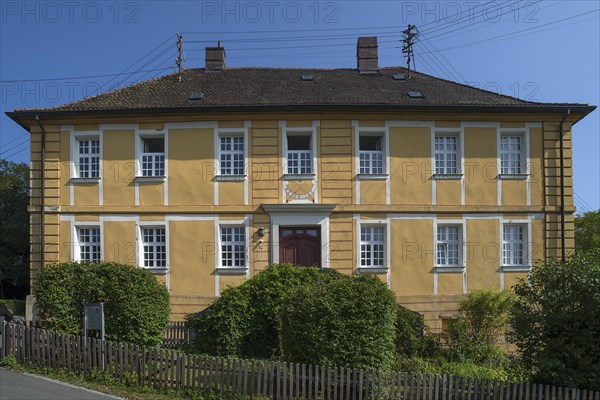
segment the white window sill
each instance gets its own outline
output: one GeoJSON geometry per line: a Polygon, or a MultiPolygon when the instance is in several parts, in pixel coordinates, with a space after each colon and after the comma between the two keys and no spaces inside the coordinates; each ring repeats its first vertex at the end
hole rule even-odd
{"type": "Polygon", "coordinates": [[[458,173],[454,174],[435,174],[432,176],[434,180],[460,180],[462,179],[464,175],[461,173],[458,173]]]}
{"type": "Polygon", "coordinates": [[[435,268],[435,272],[440,273],[462,273],[464,272],[466,267],[464,266],[438,266],[440,265],[433,267],[435,268]]]}
{"type": "Polygon", "coordinates": [[[167,272],[169,268],[167,267],[143,267],[143,266],[139,268],[141,268],[146,270],[154,274],[163,274],[167,272]]]}
{"type": "Polygon", "coordinates": [[[360,180],[386,180],[389,176],[389,174],[368,174],[361,173],[357,174],[357,179],[360,180]]]}
{"type": "Polygon", "coordinates": [[[217,267],[216,270],[219,274],[224,275],[244,275],[247,273],[248,269],[247,267],[217,267]]]}
{"type": "Polygon", "coordinates": [[[508,265],[504,266],[501,266],[501,270],[504,272],[530,272],[531,270],[531,266],[525,265],[508,265]]]}
{"type": "Polygon", "coordinates": [[[95,184],[99,183],[101,179],[100,177],[94,178],[88,178],[72,177],[71,180],[72,183],[77,184],[95,184]]]}
{"type": "Polygon", "coordinates": [[[368,273],[381,274],[386,273],[389,271],[389,267],[368,267],[360,266],[356,268],[359,273],[368,273]]]}
{"type": "Polygon", "coordinates": [[[145,182],[163,182],[166,180],[166,176],[136,176],[135,179],[136,181],[145,182]]]}
{"type": "Polygon", "coordinates": [[[284,174],[283,178],[284,180],[293,181],[298,181],[311,180],[315,178],[317,174],[312,173],[308,174],[291,174],[287,173],[289,174],[284,174]]]}
{"type": "Polygon", "coordinates": [[[246,175],[215,175],[215,181],[243,181],[246,179],[246,175]]]}
{"type": "Polygon", "coordinates": [[[527,174],[502,174],[498,175],[498,178],[502,180],[524,180],[528,179],[529,175],[527,174]]]}

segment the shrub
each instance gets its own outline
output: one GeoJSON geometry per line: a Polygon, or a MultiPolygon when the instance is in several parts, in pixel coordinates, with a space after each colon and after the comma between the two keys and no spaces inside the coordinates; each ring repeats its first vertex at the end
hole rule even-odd
{"type": "Polygon", "coordinates": [[[169,318],[169,293],[165,286],[159,283],[149,271],[131,266],[114,263],[63,263],[49,266],[43,269],[38,276],[34,291],[39,308],[40,316],[46,327],[65,333],[78,334],[82,333],[83,305],[88,303],[103,302],[106,322],[105,332],[108,339],[152,345],[159,343],[169,318]]]}
{"type": "Polygon", "coordinates": [[[464,361],[460,362],[447,360],[443,357],[424,358],[420,357],[399,357],[394,365],[395,371],[422,373],[434,374],[441,375],[445,374],[467,378],[472,378],[509,381],[526,381],[528,376],[517,370],[514,370],[509,363],[502,365],[484,365],[469,361],[464,361]]]}
{"type": "Polygon", "coordinates": [[[438,342],[430,335],[424,321],[423,316],[400,305],[397,306],[396,331],[396,351],[398,355],[402,357],[423,356],[430,357],[438,354],[440,350],[438,342]]]}
{"type": "Polygon", "coordinates": [[[188,316],[189,325],[197,331],[198,340],[194,345],[197,351],[215,355],[238,356],[269,358],[279,354],[278,315],[284,297],[295,287],[319,280],[334,279],[340,273],[309,267],[297,267],[287,264],[269,265],[264,271],[238,286],[227,288],[211,306],[202,312],[188,316]]]}
{"type": "Polygon", "coordinates": [[[532,270],[529,281],[521,280],[515,288],[518,300],[512,315],[512,338],[518,347],[525,368],[534,370],[536,378],[539,382],[585,389],[600,390],[600,347],[598,339],[600,335],[600,253],[579,254],[564,261],[550,260],[532,270]]]}
{"type": "Polygon", "coordinates": [[[515,302],[515,297],[513,292],[509,291],[499,291],[492,289],[488,290],[476,290],[463,297],[459,303],[459,309],[462,318],[465,322],[468,335],[478,337],[484,344],[493,345],[497,344],[499,336],[504,334],[508,325],[511,310],[515,302]]]}
{"type": "Polygon", "coordinates": [[[396,310],[395,295],[380,279],[371,275],[349,276],[344,275],[336,279],[296,287],[284,300],[281,310],[281,346],[284,359],[291,362],[371,369],[390,369],[394,359],[396,310]]]}
{"type": "Polygon", "coordinates": [[[507,291],[492,290],[474,291],[462,298],[459,303],[459,314],[457,319],[451,321],[443,336],[448,347],[445,351],[447,359],[457,361],[468,361],[490,365],[500,365],[505,361],[506,351],[499,347],[499,343],[507,328],[510,311],[514,304],[514,293],[507,291]]]}

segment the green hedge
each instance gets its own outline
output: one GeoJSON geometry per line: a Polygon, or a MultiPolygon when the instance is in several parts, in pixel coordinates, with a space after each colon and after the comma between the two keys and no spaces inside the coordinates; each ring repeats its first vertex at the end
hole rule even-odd
{"type": "Polygon", "coordinates": [[[437,356],[441,350],[439,344],[430,334],[425,324],[423,316],[400,305],[397,306],[396,331],[396,352],[401,357],[411,357],[415,356],[432,357],[437,356]]]}
{"type": "Polygon", "coordinates": [[[82,332],[83,305],[87,303],[104,302],[107,339],[151,345],[157,345],[162,338],[164,328],[168,322],[170,312],[168,291],[165,286],[159,283],[149,271],[131,266],[114,263],[63,263],[49,266],[43,269],[38,276],[34,290],[41,318],[46,327],[65,333],[78,334],[82,332]]]}
{"type": "Polygon", "coordinates": [[[336,279],[325,282],[318,282],[297,287],[284,299],[281,311],[281,344],[283,356],[286,361],[313,364],[372,369],[391,369],[394,360],[396,331],[395,327],[397,307],[394,293],[377,277],[370,275],[350,276],[344,275],[336,279]]]}
{"type": "Polygon", "coordinates": [[[269,265],[264,271],[238,286],[225,289],[217,300],[207,309],[199,313],[187,316],[190,326],[197,331],[197,340],[194,344],[195,349],[200,352],[215,355],[238,356],[268,358],[279,355],[278,318],[281,304],[288,293],[295,287],[319,280],[327,280],[340,274],[333,271],[325,271],[311,267],[297,267],[287,264],[269,265]]]}

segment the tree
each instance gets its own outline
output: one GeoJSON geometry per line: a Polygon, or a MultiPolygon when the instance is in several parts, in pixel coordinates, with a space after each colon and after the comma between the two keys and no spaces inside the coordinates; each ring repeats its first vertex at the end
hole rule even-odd
{"type": "Polygon", "coordinates": [[[522,361],[525,367],[532,370],[537,381],[549,384],[596,390],[600,389],[600,252],[591,252],[586,254],[577,254],[563,262],[556,260],[551,260],[532,270],[529,281],[522,280],[515,287],[517,301],[511,316],[512,338],[520,351],[522,361]]]}
{"type": "Polygon", "coordinates": [[[0,298],[12,297],[23,298],[28,293],[29,271],[29,214],[27,209],[29,201],[29,167],[24,163],[17,163],[5,160],[0,160],[0,298]]]}
{"type": "Polygon", "coordinates": [[[600,210],[583,213],[575,217],[575,246],[576,252],[588,252],[592,250],[600,248],[600,210]]]}

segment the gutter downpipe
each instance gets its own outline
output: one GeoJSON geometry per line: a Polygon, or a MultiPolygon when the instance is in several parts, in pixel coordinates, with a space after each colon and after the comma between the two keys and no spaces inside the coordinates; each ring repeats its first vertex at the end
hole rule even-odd
{"type": "Polygon", "coordinates": [[[40,237],[41,249],[41,268],[43,268],[45,260],[45,164],[46,142],[46,133],[45,129],[40,120],[38,114],[36,114],[35,119],[37,123],[41,130],[41,186],[40,190],[41,200],[41,208],[40,212],[41,218],[40,232],[41,238],[40,237]]]}
{"type": "Polygon", "coordinates": [[[560,145],[560,183],[561,193],[560,191],[561,205],[560,209],[561,215],[561,258],[564,263],[566,258],[565,239],[565,197],[564,190],[565,192],[564,183],[564,141],[563,137],[564,131],[563,126],[565,121],[571,112],[568,108],[566,113],[561,120],[559,125],[560,145]]]}

